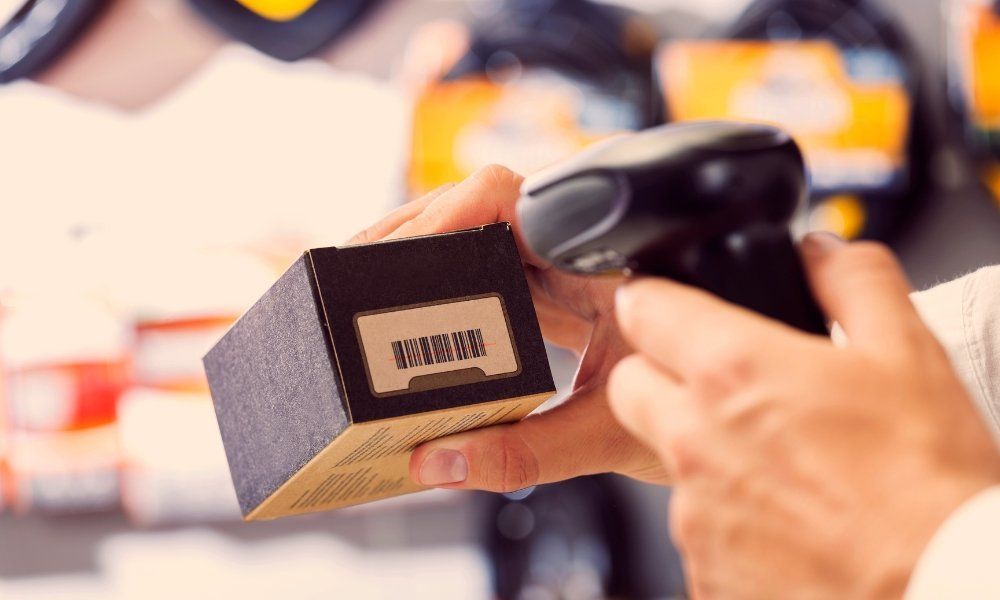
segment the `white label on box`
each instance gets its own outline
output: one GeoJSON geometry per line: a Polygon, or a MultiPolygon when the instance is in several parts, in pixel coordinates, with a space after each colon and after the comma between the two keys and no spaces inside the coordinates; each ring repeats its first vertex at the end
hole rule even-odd
{"type": "Polygon", "coordinates": [[[400,307],[356,315],[355,325],[365,362],[371,391],[377,396],[440,388],[515,375],[521,371],[503,301],[499,295],[493,295],[445,300],[433,303],[400,307]]]}

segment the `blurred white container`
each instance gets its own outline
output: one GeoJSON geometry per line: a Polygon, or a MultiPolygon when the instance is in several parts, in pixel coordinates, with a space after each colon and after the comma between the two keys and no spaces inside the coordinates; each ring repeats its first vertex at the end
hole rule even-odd
{"type": "Polygon", "coordinates": [[[115,509],[119,503],[119,451],[117,430],[114,424],[68,432],[45,433],[14,431],[10,437],[9,465],[11,490],[10,494],[14,510],[20,513],[36,512],[61,514],[99,512],[115,509]]]}
{"type": "Polygon", "coordinates": [[[127,516],[138,525],[155,525],[240,520],[240,513],[210,397],[206,394],[176,392],[146,388],[134,388],[123,397],[119,409],[119,430],[122,453],[122,503],[127,516]]]}
{"type": "Polygon", "coordinates": [[[4,392],[11,428],[24,431],[59,431],[106,424],[113,421],[117,399],[127,384],[127,331],[116,315],[102,302],[90,294],[40,291],[19,296],[0,324],[0,363],[5,371],[4,392]]]}

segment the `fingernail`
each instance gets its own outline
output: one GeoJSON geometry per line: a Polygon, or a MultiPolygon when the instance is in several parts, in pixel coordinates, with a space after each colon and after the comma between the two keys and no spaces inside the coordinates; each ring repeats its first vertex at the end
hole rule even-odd
{"type": "Polygon", "coordinates": [[[845,240],[839,236],[831,232],[825,231],[811,232],[805,237],[804,242],[808,251],[814,252],[820,254],[825,254],[833,251],[847,244],[845,240]]]}
{"type": "Polygon", "coordinates": [[[465,458],[460,452],[452,450],[434,450],[424,459],[420,467],[418,476],[421,484],[427,486],[437,486],[464,482],[468,475],[468,466],[465,458]]]}

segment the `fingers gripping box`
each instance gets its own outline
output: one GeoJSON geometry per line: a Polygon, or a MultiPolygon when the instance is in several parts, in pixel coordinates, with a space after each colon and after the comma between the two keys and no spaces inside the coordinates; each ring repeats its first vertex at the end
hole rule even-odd
{"type": "Polygon", "coordinates": [[[304,254],[205,356],[204,362],[236,492],[245,520],[260,520],[331,509],[420,490],[407,476],[410,451],[422,442],[463,431],[521,419],[554,393],[555,388],[513,234],[507,223],[472,230],[349,247],[312,249],[304,254]]]}

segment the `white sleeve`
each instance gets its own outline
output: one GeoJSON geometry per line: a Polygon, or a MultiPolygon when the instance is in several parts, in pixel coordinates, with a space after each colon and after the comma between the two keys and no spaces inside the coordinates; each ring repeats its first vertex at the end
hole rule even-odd
{"type": "Polygon", "coordinates": [[[912,299],[924,321],[947,351],[954,367],[973,397],[996,438],[1000,440],[1000,266],[985,267],[972,274],[959,279],[913,295],[912,299]]]}
{"type": "MultiPolygon", "coordinates": [[[[963,278],[914,295],[913,300],[925,322],[947,350],[954,366],[973,396],[995,436],[1000,440],[1000,267],[989,267],[963,278]]],[[[958,508],[938,530],[921,557],[909,583],[906,600],[952,599],[983,600],[1000,598],[1000,485],[979,494],[958,508]]]]}
{"type": "Polygon", "coordinates": [[[957,509],[938,530],[920,558],[908,584],[905,600],[995,600],[1000,598],[1000,518],[1000,485],[980,493],[957,509]]]}

